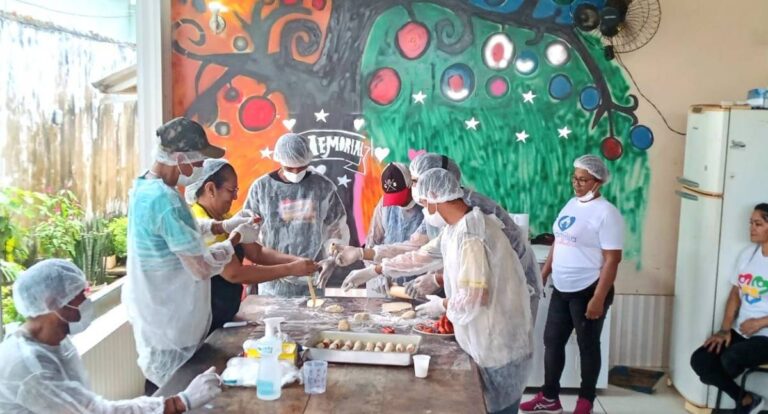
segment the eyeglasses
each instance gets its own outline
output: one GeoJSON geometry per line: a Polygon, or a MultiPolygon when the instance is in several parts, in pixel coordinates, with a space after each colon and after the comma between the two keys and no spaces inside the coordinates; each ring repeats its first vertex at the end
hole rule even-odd
{"type": "Polygon", "coordinates": [[[239,192],[239,188],[237,187],[234,188],[234,189],[222,186],[224,187],[221,188],[233,194],[237,194],[239,192]]]}
{"type": "Polygon", "coordinates": [[[571,177],[571,182],[575,184],[581,185],[585,185],[590,182],[595,181],[595,179],[593,178],[582,178],[574,176],[571,177]]]}

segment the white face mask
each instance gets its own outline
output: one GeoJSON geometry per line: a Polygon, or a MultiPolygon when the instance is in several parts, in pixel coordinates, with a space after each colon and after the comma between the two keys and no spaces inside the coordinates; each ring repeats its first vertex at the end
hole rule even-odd
{"type": "Polygon", "coordinates": [[[592,201],[595,197],[596,195],[595,193],[599,187],[595,186],[583,196],[579,197],[577,197],[578,201],[584,203],[592,201]]]}
{"type": "Polygon", "coordinates": [[[430,213],[428,207],[424,209],[424,214],[426,222],[431,226],[436,228],[441,229],[447,225],[447,223],[437,210],[435,213],[430,213]]]}
{"type": "Polygon", "coordinates": [[[190,176],[187,176],[182,173],[180,167],[178,167],[180,173],[179,178],[177,182],[177,185],[188,186],[198,181],[202,178],[203,172],[203,167],[194,167],[193,165],[193,170],[190,176]]]}
{"type": "Polygon", "coordinates": [[[288,181],[292,183],[298,183],[303,180],[306,175],[307,171],[306,169],[298,173],[294,173],[284,170],[282,171],[283,173],[284,178],[288,181]]]}
{"type": "Polygon", "coordinates": [[[90,325],[94,319],[93,308],[93,303],[90,299],[86,299],[78,308],[70,305],[65,305],[63,306],[78,310],[80,316],[80,320],[76,322],[72,322],[65,319],[56,312],[56,315],[63,321],[69,324],[69,334],[74,335],[78,334],[86,330],[90,325]]]}

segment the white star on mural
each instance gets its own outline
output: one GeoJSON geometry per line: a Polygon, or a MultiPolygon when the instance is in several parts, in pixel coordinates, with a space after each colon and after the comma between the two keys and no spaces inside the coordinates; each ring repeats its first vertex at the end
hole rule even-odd
{"type": "Polygon", "coordinates": [[[524,130],[521,132],[519,132],[515,134],[517,138],[517,142],[521,142],[526,143],[526,141],[529,137],[529,134],[524,130]]]}
{"type": "Polygon", "coordinates": [[[574,131],[571,131],[566,125],[565,127],[556,129],[558,130],[559,138],[569,139],[568,138],[569,134],[570,134],[574,131]]]}
{"type": "Polygon", "coordinates": [[[526,93],[522,94],[523,100],[524,98],[524,103],[531,102],[529,103],[533,103],[534,99],[537,95],[536,95],[531,91],[533,90],[530,90],[526,93]]]}
{"type": "Polygon", "coordinates": [[[266,147],[260,151],[261,153],[262,158],[271,158],[271,156],[273,153],[273,151],[268,147],[266,147]]]}
{"type": "Polygon", "coordinates": [[[345,176],[337,177],[338,184],[339,186],[343,186],[348,188],[348,184],[353,180],[351,180],[346,176],[348,175],[343,175],[345,176]]]}
{"type": "Polygon", "coordinates": [[[424,94],[423,93],[422,91],[418,91],[418,93],[417,94],[413,94],[412,96],[414,100],[414,103],[417,103],[424,104],[424,99],[428,96],[424,94]]]}
{"type": "Polygon", "coordinates": [[[327,119],[326,119],[329,114],[324,111],[325,110],[321,108],[321,111],[319,112],[314,113],[314,114],[316,118],[316,122],[321,122],[321,121],[325,123],[327,122],[327,119]]]}
{"type": "Polygon", "coordinates": [[[466,128],[467,130],[472,129],[472,130],[476,130],[477,125],[478,125],[481,123],[478,121],[473,117],[472,118],[466,121],[465,120],[466,128]]]}

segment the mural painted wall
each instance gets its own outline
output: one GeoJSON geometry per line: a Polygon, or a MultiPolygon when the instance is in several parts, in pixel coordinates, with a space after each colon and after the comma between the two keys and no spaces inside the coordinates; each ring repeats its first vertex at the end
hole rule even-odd
{"type": "Polygon", "coordinates": [[[353,235],[362,244],[370,217],[381,194],[379,179],[383,165],[392,161],[406,162],[422,151],[441,152],[455,159],[463,169],[463,183],[496,199],[511,213],[530,212],[533,233],[549,232],[558,211],[572,195],[570,180],[572,160],[585,153],[602,154],[609,162],[614,177],[603,193],[619,207],[628,223],[626,257],[639,259],[650,175],[646,150],[653,145],[653,132],[636,118],[638,102],[617,64],[605,60],[599,39],[581,33],[571,25],[571,9],[583,1],[601,4],[600,0],[432,0],[420,2],[404,0],[277,0],[226,2],[217,20],[203,0],[176,0],[173,5],[173,106],[175,115],[186,115],[204,123],[213,143],[224,146],[240,177],[240,202],[252,180],[279,167],[271,158],[277,137],[289,130],[309,136],[316,156],[315,167],[338,184],[338,192],[346,204],[353,235]]]}

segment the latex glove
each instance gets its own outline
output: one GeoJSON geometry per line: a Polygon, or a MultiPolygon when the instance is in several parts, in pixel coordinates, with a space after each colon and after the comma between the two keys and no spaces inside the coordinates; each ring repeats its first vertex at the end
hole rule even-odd
{"type": "Polygon", "coordinates": [[[346,267],[351,265],[363,259],[363,248],[358,247],[346,246],[336,246],[336,264],[341,267],[346,267]]]}
{"type": "Polygon", "coordinates": [[[375,266],[370,266],[363,269],[352,271],[345,279],[342,284],[342,289],[346,291],[359,286],[379,275],[375,270],[375,266]]]}
{"type": "Polygon", "coordinates": [[[431,318],[436,318],[442,316],[446,312],[446,308],[443,304],[444,299],[437,296],[432,295],[428,295],[427,298],[429,302],[418,306],[414,309],[421,315],[424,315],[431,318]]]}
{"type": "Polygon", "coordinates": [[[388,296],[389,289],[391,285],[391,282],[389,278],[383,275],[379,275],[372,279],[370,285],[373,292],[383,295],[388,296]]]}
{"type": "Polygon", "coordinates": [[[406,294],[412,298],[421,297],[431,294],[438,290],[440,287],[437,281],[436,274],[434,273],[428,273],[417,278],[405,284],[406,294]]]}
{"type": "Polygon", "coordinates": [[[292,271],[292,275],[299,276],[310,276],[314,274],[318,269],[318,263],[317,263],[310,259],[299,259],[291,263],[295,270],[292,271]]]}
{"type": "Polygon", "coordinates": [[[221,379],[216,373],[216,368],[212,366],[208,370],[194,378],[187,388],[182,392],[178,394],[185,406],[187,411],[199,408],[216,398],[221,392],[221,379]]]}
{"type": "Polygon", "coordinates": [[[319,262],[320,270],[314,279],[314,285],[321,289],[325,288],[328,281],[332,275],[336,267],[335,261],[333,257],[329,257],[319,262]]]}
{"type": "Polygon", "coordinates": [[[221,226],[225,233],[229,234],[233,232],[238,226],[251,222],[253,218],[242,216],[236,215],[228,219],[221,221],[221,226]]]}
{"type": "Polygon", "coordinates": [[[240,234],[240,244],[249,244],[258,242],[260,230],[258,225],[247,223],[243,223],[236,227],[231,234],[236,233],[240,234]]]}

